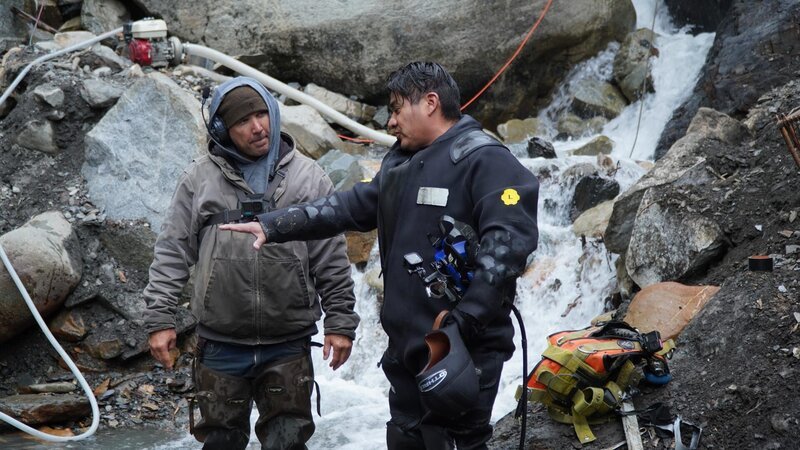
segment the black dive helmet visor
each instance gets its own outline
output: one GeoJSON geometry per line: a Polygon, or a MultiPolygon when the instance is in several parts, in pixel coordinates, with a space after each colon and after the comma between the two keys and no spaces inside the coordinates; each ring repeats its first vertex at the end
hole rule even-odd
{"type": "Polygon", "coordinates": [[[479,389],[479,382],[474,364],[463,342],[456,323],[452,322],[443,328],[439,326],[449,311],[442,311],[434,322],[433,330],[425,336],[425,341],[429,351],[428,363],[416,377],[422,403],[427,409],[436,414],[447,417],[456,417],[461,415],[476,406],[479,389]]]}

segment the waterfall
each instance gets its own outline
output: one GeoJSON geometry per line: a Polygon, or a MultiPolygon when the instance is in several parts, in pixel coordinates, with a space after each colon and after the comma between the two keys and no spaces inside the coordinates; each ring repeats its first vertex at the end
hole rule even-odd
{"type": "MultiPolygon", "coordinates": [[[[563,176],[565,169],[579,163],[597,164],[595,157],[565,157],[566,152],[584,144],[596,136],[553,143],[560,157],[556,159],[521,159],[522,163],[540,177],[539,221],[540,241],[526,275],[518,283],[516,304],[522,313],[528,337],[529,371],[538,360],[545,347],[545,337],[557,330],[583,328],[604,309],[604,300],[616,287],[614,264],[616,257],[607,252],[602,243],[588,240],[585,245],[572,233],[569,212],[576,179],[563,176]]],[[[309,444],[310,449],[360,450],[385,447],[385,423],[389,418],[387,393],[389,385],[377,364],[388,341],[379,323],[377,294],[364,282],[364,272],[353,268],[357,300],[356,309],[362,319],[350,360],[336,372],[331,371],[318,350],[312,350],[315,370],[322,394],[321,417],[315,417],[317,429],[309,444]]],[[[652,160],[659,137],[671,114],[690,94],[715,36],[709,32],[694,36],[672,24],[663,0],[658,0],[655,44],[661,54],[651,60],[655,92],[628,106],[621,115],[607,123],[601,132],[615,142],[612,156],[620,165],[615,177],[623,192],[646,172],[633,160],[652,160]],[[642,118],[635,149],[630,159],[641,107],[642,118]]],[[[522,353],[519,349],[505,365],[491,420],[496,421],[515,408],[514,392],[522,379],[522,353]]],[[[578,65],[565,80],[565,85],[583,77],[610,78],[612,61],[620,44],[613,43],[595,57],[578,65]]],[[[637,28],[650,27],[656,5],[653,0],[633,0],[637,15],[637,28]]],[[[557,89],[551,104],[540,116],[545,122],[570,101],[563,86],[557,89]]],[[[193,438],[187,435],[158,449],[197,448],[193,438]]],[[[366,271],[379,265],[375,250],[366,271]]],[[[249,448],[261,448],[253,434],[249,448]]],[[[524,149],[514,145],[515,155],[523,154],[524,149]]],[[[519,329],[514,342],[519,348],[519,329]]],[[[255,424],[256,411],[250,419],[255,424]]]]}

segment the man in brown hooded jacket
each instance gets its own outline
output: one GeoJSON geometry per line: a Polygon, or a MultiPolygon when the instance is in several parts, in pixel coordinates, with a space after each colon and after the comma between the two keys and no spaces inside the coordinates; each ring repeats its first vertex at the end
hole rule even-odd
{"type": "Polygon", "coordinates": [[[348,359],[359,318],[354,309],[353,285],[344,237],[264,246],[259,252],[252,252],[248,236],[217,230],[220,224],[251,220],[256,212],[308,201],[333,193],[332,182],[312,160],[296,152],[293,138],[280,130],[280,113],[276,100],[257,81],[240,76],[216,88],[209,110],[209,153],[196,159],[182,174],[156,245],[148,284],[144,293],[148,307],[145,318],[152,355],[169,370],[174,362],[168,353],[176,344],[175,313],[183,289],[194,266],[194,275],[191,311],[197,319],[198,347],[193,369],[197,400],[202,418],[191,430],[205,448],[245,449],[250,437],[249,415],[254,401],[260,414],[254,429],[264,449],[302,449],[314,430],[310,397],[314,381],[310,355],[310,337],[318,332],[316,323],[325,309],[323,356],[335,370],[348,359]]]}

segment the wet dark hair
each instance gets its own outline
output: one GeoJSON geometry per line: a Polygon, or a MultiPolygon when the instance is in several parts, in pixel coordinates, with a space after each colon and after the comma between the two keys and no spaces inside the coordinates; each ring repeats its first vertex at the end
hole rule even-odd
{"type": "Polygon", "coordinates": [[[439,63],[417,61],[409,64],[391,73],[387,78],[386,86],[390,94],[395,94],[414,103],[418,102],[425,93],[434,92],[439,96],[443,114],[446,119],[457,120],[461,118],[460,103],[460,93],[458,85],[449,73],[439,63]]]}

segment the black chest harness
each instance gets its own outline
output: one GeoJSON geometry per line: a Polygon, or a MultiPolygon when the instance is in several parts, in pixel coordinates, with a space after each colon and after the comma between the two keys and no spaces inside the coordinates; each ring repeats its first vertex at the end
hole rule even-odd
{"type": "Polygon", "coordinates": [[[214,214],[208,217],[201,228],[214,225],[255,221],[258,215],[270,211],[276,207],[275,193],[286,175],[285,169],[277,171],[268,184],[266,192],[262,194],[247,194],[237,187],[236,192],[238,200],[238,209],[227,210],[214,214]]]}

